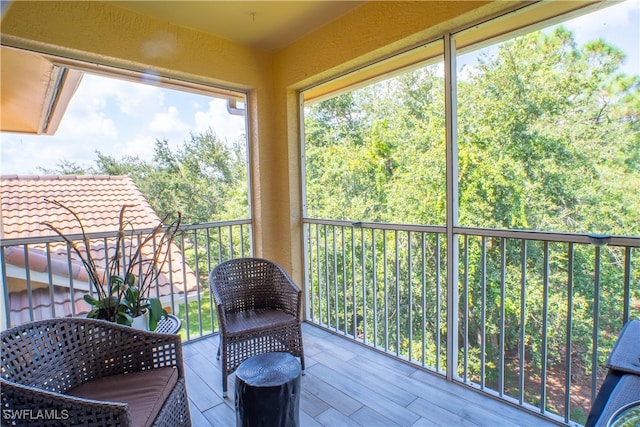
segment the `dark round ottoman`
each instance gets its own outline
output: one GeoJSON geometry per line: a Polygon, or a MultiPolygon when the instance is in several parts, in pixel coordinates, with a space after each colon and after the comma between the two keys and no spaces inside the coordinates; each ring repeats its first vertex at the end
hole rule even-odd
{"type": "Polygon", "coordinates": [[[299,411],[301,366],[297,358],[288,353],[280,352],[271,352],[251,357],[240,364],[236,372],[235,391],[236,422],[238,427],[252,427],[263,426],[267,427],[284,426],[290,427],[299,426],[299,411]]]}

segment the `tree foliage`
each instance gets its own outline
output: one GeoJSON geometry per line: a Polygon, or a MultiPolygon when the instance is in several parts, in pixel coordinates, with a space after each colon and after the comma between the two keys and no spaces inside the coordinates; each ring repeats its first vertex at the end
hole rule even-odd
{"type": "Polygon", "coordinates": [[[97,152],[95,164],[89,167],[82,167],[66,160],[60,163],[57,170],[43,172],[63,174],[88,174],[129,175],[136,184],[160,217],[173,216],[178,212],[182,213],[183,223],[188,224],[202,223],[217,220],[245,218],[249,217],[246,149],[242,142],[228,143],[221,141],[212,129],[199,134],[191,134],[191,138],[175,151],[170,148],[169,141],[165,139],[156,141],[152,161],[145,161],[137,157],[125,156],[120,159],[97,152]]]}
{"type": "MultiPolygon", "coordinates": [[[[637,216],[640,211],[638,105],[640,82],[638,76],[626,76],[618,71],[625,54],[600,39],[578,47],[569,31],[561,27],[551,33],[535,32],[503,43],[495,56],[482,56],[478,66],[458,80],[458,117],[460,224],[470,226],[631,235],[640,235],[637,216]]],[[[427,224],[443,224],[445,220],[445,131],[443,79],[436,66],[429,66],[307,107],[305,112],[307,193],[308,216],[315,217],[427,224]]]]}
{"type": "MultiPolygon", "coordinates": [[[[601,39],[578,46],[571,32],[561,27],[551,32],[534,32],[508,41],[480,56],[478,65],[459,74],[457,92],[459,221],[462,226],[640,236],[640,77],[624,75],[619,69],[625,54],[601,39]]],[[[307,217],[443,226],[446,220],[444,80],[437,64],[309,105],[305,108],[305,134],[307,217]]],[[[586,245],[547,244],[495,238],[461,240],[460,280],[461,312],[469,325],[459,343],[467,342],[470,377],[475,380],[482,368],[488,385],[498,387],[500,357],[517,360],[521,347],[527,350],[523,362],[533,376],[539,375],[543,366],[561,366],[566,356],[566,323],[572,314],[572,354],[583,375],[592,371],[592,325],[598,319],[600,348],[610,348],[618,330],[623,291],[620,247],[602,249],[599,278],[594,278],[594,248],[586,245]],[[567,288],[569,257],[572,263],[573,289],[567,288]],[[601,281],[599,299],[594,294],[594,280],[601,281]],[[501,357],[499,342],[504,337],[505,353],[501,357]],[[501,338],[501,321],[506,334],[501,338]],[[524,344],[519,336],[524,328],[524,344]]],[[[447,250],[435,240],[402,232],[353,235],[354,243],[341,243],[341,233],[311,226],[310,239],[319,242],[318,250],[311,244],[313,289],[312,310],[321,320],[355,334],[358,322],[368,324],[366,340],[409,358],[421,354],[431,367],[444,362],[444,355],[436,350],[445,346],[436,323],[446,324],[446,287],[441,286],[446,268],[437,268],[447,250]],[[367,264],[357,267],[341,250],[365,259],[367,264]],[[409,341],[410,337],[427,337],[421,349],[409,341]],[[343,318],[332,312],[336,304],[346,309],[343,318]],[[323,274],[321,265],[346,265],[330,270],[323,274]],[[348,275],[352,268],[362,268],[362,277],[348,275]],[[330,283],[345,283],[343,293],[330,283]]],[[[630,290],[632,300],[640,299],[636,278],[630,290]]],[[[522,391],[530,403],[534,401],[537,390],[522,391]]],[[[635,263],[630,276],[638,278],[639,266],[635,263]]],[[[601,364],[607,355],[600,352],[595,356],[601,364]]],[[[563,402],[553,402],[553,411],[563,402]]]]}

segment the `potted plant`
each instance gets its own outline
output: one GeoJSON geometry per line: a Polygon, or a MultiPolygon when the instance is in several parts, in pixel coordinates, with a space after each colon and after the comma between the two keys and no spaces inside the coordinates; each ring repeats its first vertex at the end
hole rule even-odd
{"type": "Polygon", "coordinates": [[[99,268],[91,247],[91,241],[79,216],[70,208],[54,200],[48,200],[71,214],[80,227],[82,239],[82,245],[71,240],[50,222],[42,223],[60,236],[80,259],[87,271],[90,283],[95,291],[95,296],[85,294],[84,299],[92,308],[86,316],[131,326],[137,316],[148,316],[148,330],[155,330],[158,321],[167,315],[159,300],[149,295],[153,284],[159,276],[171,252],[171,244],[180,225],[181,215],[167,226],[163,225],[165,218],[144,237],[136,237],[133,232],[133,227],[130,221],[125,219],[125,210],[132,205],[123,205],[120,209],[117,234],[114,243],[104,248],[106,259],[105,268],[99,268]]]}

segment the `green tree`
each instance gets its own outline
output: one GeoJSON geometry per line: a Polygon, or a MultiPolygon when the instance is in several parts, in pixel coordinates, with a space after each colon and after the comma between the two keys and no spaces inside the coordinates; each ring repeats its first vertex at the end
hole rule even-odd
{"type": "Polygon", "coordinates": [[[199,223],[207,221],[248,217],[248,199],[247,167],[244,148],[239,144],[228,146],[218,138],[213,131],[209,131],[194,136],[175,152],[170,151],[167,140],[157,141],[154,151],[153,165],[143,184],[144,192],[158,211],[180,210],[186,222],[199,223]]]}
{"type": "Polygon", "coordinates": [[[638,95],[639,79],[621,75],[617,70],[624,57],[623,53],[600,40],[577,48],[571,33],[561,27],[550,34],[538,32],[519,37],[501,45],[497,55],[484,60],[470,79],[459,83],[460,169],[461,223],[465,225],[579,232],[594,232],[631,235],[640,234],[640,228],[631,213],[640,211],[640,198],[637,191],[630,195],[620,183],[638,182],[637,165],[634,169],[624,165],[634,165],[638,147],[637,115],[629,101],[638,95]],[[622,209],[616,213],[603,207],[613,203],[622,209]]]}
{"type": "MultiPolygon", "coordinates": [[[[640,78],[619,72],[624,54],[601,39],[578,47],[571,32],[561,27],[551,32],[534,32],[505,42],[481,57],[478,67],[459,76],[457,89],[459,161],[460,223],[464,226],[640,236],[640,78]]],[[[444,81],[437,67],[427,67],[308,106],[305,111],[306,188],[308,212],[310,217],[367,221],[443,224],[445,220],[445,156],[444,81]]],[[[572,301],[573,352],[578,365],[590,373],[594,303],[594,247],[577,244],[573,251],[573,293],[569,296],[567,286],[568,245],[527,242],[526,286],[522,289],[521,242],[498,239],[471,239],[461,246],[461,253],[468,257],[468,269],[459,271],[469,282],[469,344],[471,378],[480,373],[480,351],[484,348],[486,383],[497,388],[501,338],[505,340],[505,354],[513,359],[522,344],[527,348],[524,362],[534,375],[542,370],[542,345],[547,345],[547,363],[560,370],[565,353],[568,300],[572,301]],[[500,336],[500,320],[504,311],[505,338],[500,336]],[[540,339],[544,321],[547,326],[547,343],[540,339]],[[520,343],[520,328],[525,327],[525,343],[520,343]],[[526,308],[519,303],[524,291],[526,308]],[[525,324],[519,322],[524,312],[525,324]]],[[[421,246],[412,241],[412,260],[406,252],[396,250],[408,246],[409,235],[380,232],[355,243],[356,260],[364,250],[368,256],[362,277],[344,286],[348,296],[329,284],[350,282],[348,273],[321,271],[323,266],[336,262],[351,265],[340,252],[340,236],[325,227],[315,227],[311,238],[319,240],[318,250],[312,246],[310,268],[319,270],[313,280],[313,292],[328,299],[315,304],[325,322],[346,325],[329,310],[337,303],[347,307],[352,298],[367,306],[356,313],[367,318],[367,339],[407,357],[409,348],[408,318],[413,318],[413,336],[428,335],[424,350],[429,363],[435,363],[434,348],[442,337],[428,336],[445,317],[434,308],[446,297],[435,272],[443,250],[431,236],[421,246]],[[414,321],[422,316],[421,310],[427,312],[427,326],[414,321]],[[423,273],[425,289],[419,287],[423,273]]],[[[617,247],[601,250],[599,315],[600,348],[610,348],[618,329],[623,280],[619,261],[625,257],[617,247]]],[[[537,390],[524,390],[527,399],[536,399],[537,390]]],[[[508,393],[520,385],[507,383],[508,393]]]]}
{"type": "Polygon", "coordinates": [[[160,217],[173,216],[178,212],[182,213],[182,223],[187,224],[248,217],[248,189],[246,151],[241,142],[229,144],[220,140],[212,129],[199,134],[191,134],[191,138],[173,152],[166,139],[156,141],[152,160],[148,162],[137,157],[125,156],[119,159],[96,151],[97,158],[94,165],[83,167],[68,161],[61,162],[56,170],[46,172],[61,174],[88,174],[129,175],[133,180],[160,217]]]}

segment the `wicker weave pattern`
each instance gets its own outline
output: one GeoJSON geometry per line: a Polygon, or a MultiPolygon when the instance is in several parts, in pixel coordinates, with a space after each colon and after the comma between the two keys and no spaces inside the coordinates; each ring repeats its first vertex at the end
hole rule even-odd
{"type": "Polygon", "coordinates": [[[281,267],[271,261],[255,258],[238,258],[221,263],[212,270],[209,276],[211,287],[216,303],[221,335],[221,342],[223,393],[227,392],[227,376],[234,371],[247,358],[267,352],[278,352],[285,351],[299,357],[304,371],[304,360],[301,325],[302,292],[281,267]]]}
{"type": "MultiPolygon", "coordinates": [[[[1,332],[0,337],[2,348],[1,382],[3,408],[20,409],[66,410],[69,418],[65,423],[83,425],[116,426],[129,426],[131,421],[125,405],[112,402],[101,402],[69,396],[62,394],[74,387],[97,378],[164,367],[177,367],[179,379],[178,383],[165,403],[154,425],[179,426],[190,425],[188,405],[184,381],[181,340],[179,336],[146,332],[100,320],[77,318],[60,318],[29,323],[1,332]]],[[[61,425],[59,420],[50,425],[61,425]]],[[[45,420],[41,425],[48,425],[45,420]]]]}

